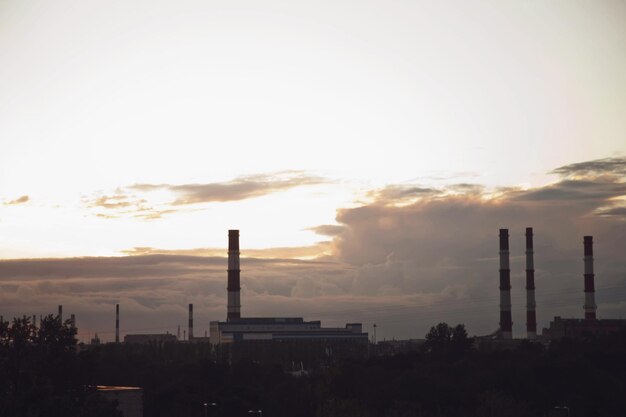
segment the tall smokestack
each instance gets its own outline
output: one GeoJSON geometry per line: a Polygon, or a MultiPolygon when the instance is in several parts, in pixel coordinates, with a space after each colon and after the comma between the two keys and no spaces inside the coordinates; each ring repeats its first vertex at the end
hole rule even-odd
{"type": "Polygon", "coordinates": [[[239,230],[229,230],[228,268],[228,284],[227,321],[240,318],[240,311],[241,307],[240,302],[240,286],[239,237],[239,230]]]}
{"type": "Polygon", "coordinates": [[[189,340],[193,339],[193,304],[190,303],[189,306],[189,313],[188,326],[188,330],[189,340]]]}
{"type": "Polygon", "coordinates": [[[35,328],[37,327],[37,320],[36,315],[33,315],[32,318],[33,319],[32,323],[35,328]]]}
{"type": "Polygon", "coordinates": [[[119,343],[119,304],[116,304],[116,311],[115,330],[115,343],[119,343]]]}
{"type": "Polygon", "coordinates": [[[536,339],[536,313],[534,273],[534,261],[533,238],[533,229],[529,226],[526,230],[526,279],[527,301],[527,339],[536,339]]]}
{"type": "Polygon", "coordinates": [[[594,282],[595,278],[594,271],[593,246],[593,236],[584,236],[584,281],[585,303],[584,307],[585,315],[585,319],[591,320],[595,320],[597,307],[595,301],[595,287],[594,282]]]}
{"type": "Polygon", "coordinates": [[[61,323],[62,324],[63,324],[62,305],[58,305],[58,317],[61,323]]]}
{"type": "Polygon", "coordinates": [[[76,328],[76,321],[75,314],[71,314],[71,318],[70,319],[71,323],[71,327],[74,328],[76,328]]]}
{"type": "Polygon", "coordinates": [[[511,289],[510,282],[509,251],[508,229],[500,229],[499,237],[500,245],[500,249],[499,253],[500,257],[500,287],[500,325],[501,337],[504,339],[512,339],[511,299],[510,290],[511,289]]]}

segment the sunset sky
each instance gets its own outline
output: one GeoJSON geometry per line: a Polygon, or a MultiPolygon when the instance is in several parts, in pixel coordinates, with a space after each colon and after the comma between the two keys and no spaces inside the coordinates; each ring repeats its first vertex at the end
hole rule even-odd
{"type": "Polygon", "coordinates": [[[626,3],[618,1],[391,1],[33,1],[0,1],[0,314],[5,316],[54,313],[57,303],[76,315],[83,340],[96,333],[111,341],[115,302],[122,305],[122,333],[171,331],[186,323],[186,304],[195,303],[197,335],[212,321],[225,319],[227,229],[241,229],[243,315],[305,316],[333,326],[361,320],[369,332],[377,322],[379,339],[421,337],[436,322],[465,323],[471,334],[488,334],[498,327],[498,228],[511,229],[514,335],[525,335],[524,227],[535,227],[538,328],[545,327],[553,316],[581,317],[583,300],[582,236],[595,235],[598,316],[602,318],[626,317],[626,3]]]}

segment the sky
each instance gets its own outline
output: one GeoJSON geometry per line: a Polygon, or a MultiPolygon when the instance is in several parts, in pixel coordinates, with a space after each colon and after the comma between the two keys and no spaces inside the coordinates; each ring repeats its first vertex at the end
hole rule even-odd
{"type": "Polygon", "coordinates": [[[535,227],[539,327],[545,327],[553,316],[582,317],[582,235],[595,235],[598,316],[620,318],[626,313],[626,3],[617,1],[577,2],[286,1],[0,1],[0,315],[49,314],[61,303],[77,316],[82,339],[97,333],[110,341],[114,304],[122,304],[123,332],[172,331],[186,322],[186,303],[194,302],[198,327],[225,317],[227,229],[241,229],[243,315],[302,316],[333,326],[360,320],[370,332],[376,322],[379,338],[422,337],[437,321],[464,322],[471,334],[488,334],[497,328],[497,229],[511,229],[514,335],[524,335],[523,228],[535,227]]]}

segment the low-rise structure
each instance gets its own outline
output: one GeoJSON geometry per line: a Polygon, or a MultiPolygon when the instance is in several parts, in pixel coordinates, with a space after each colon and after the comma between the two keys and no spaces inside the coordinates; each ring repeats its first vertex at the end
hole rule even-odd
{"type": "Polygon", "coordinates": [[[172,334],[167,333],[165,334],[128,334],[124,336],[124,343],[131,344],[145,344],[155,342],[176,342],[177,340],[176,336],[172,334]]]}
{"type": "Polygon", "coordinates": [[[362,332],[362,325],[358,323],[348,323],[345,327],[333,328],[323,328],[320,321],[305,321],[301,318],[261,318],[255,317],[233,319],[224,322],[214,321],[210,322],[210,339],[212,344],[226,344],[238,341],[253,340],[309,340],[313,339],[322,340],[353,340],[368,343],[368,334],[362,332]]]}
{"type": "Polygon", "coordinates": [[[143,417],[143,389],[139,387],[109,386],[97,386],[98,393],[104,398],[110,401],[117,401],[117,409],[121,412],[124,417],[143,417]]]}
{"type": "Polygon", "coordinates": [[[620,319],[588,319],[562,318],[557,316],[550,323],[549,328],[544,328],[542,332],[542,337],[551,340],[559,339],[564,337],[573,338],[581,338],[591,336],[597,337],[616,333],[626,328],[626,320],[620,319]]]}

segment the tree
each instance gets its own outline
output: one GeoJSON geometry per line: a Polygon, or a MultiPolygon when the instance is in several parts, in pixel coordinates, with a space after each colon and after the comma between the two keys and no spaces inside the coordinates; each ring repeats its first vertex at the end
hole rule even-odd
{"type": "Polygon", "coordinates": [[[76,350],[76,330],[68,319],[64,324],[56,317],[50,315],[41,319],[39,328],[33,325],[29,317],[15,318],[10,324],[6,322],[0,323],[0,396],[0,416],[46,416],[51,417],[114,416],[119,415],[114,410],[115,406],[100,398],[94,387],[89,387],[85,380],[76,350]]]}
{"type": "Polygon", "coordinates": [[[428,352],[435,354],[443,354],[448,353],[459,354],[471,350],[473,340],[468,337],[467,333],[463,324],[459,324],[452,328],[447,323],[442,322],[432,327],[426,337],[425,347],[428,352]]]}

